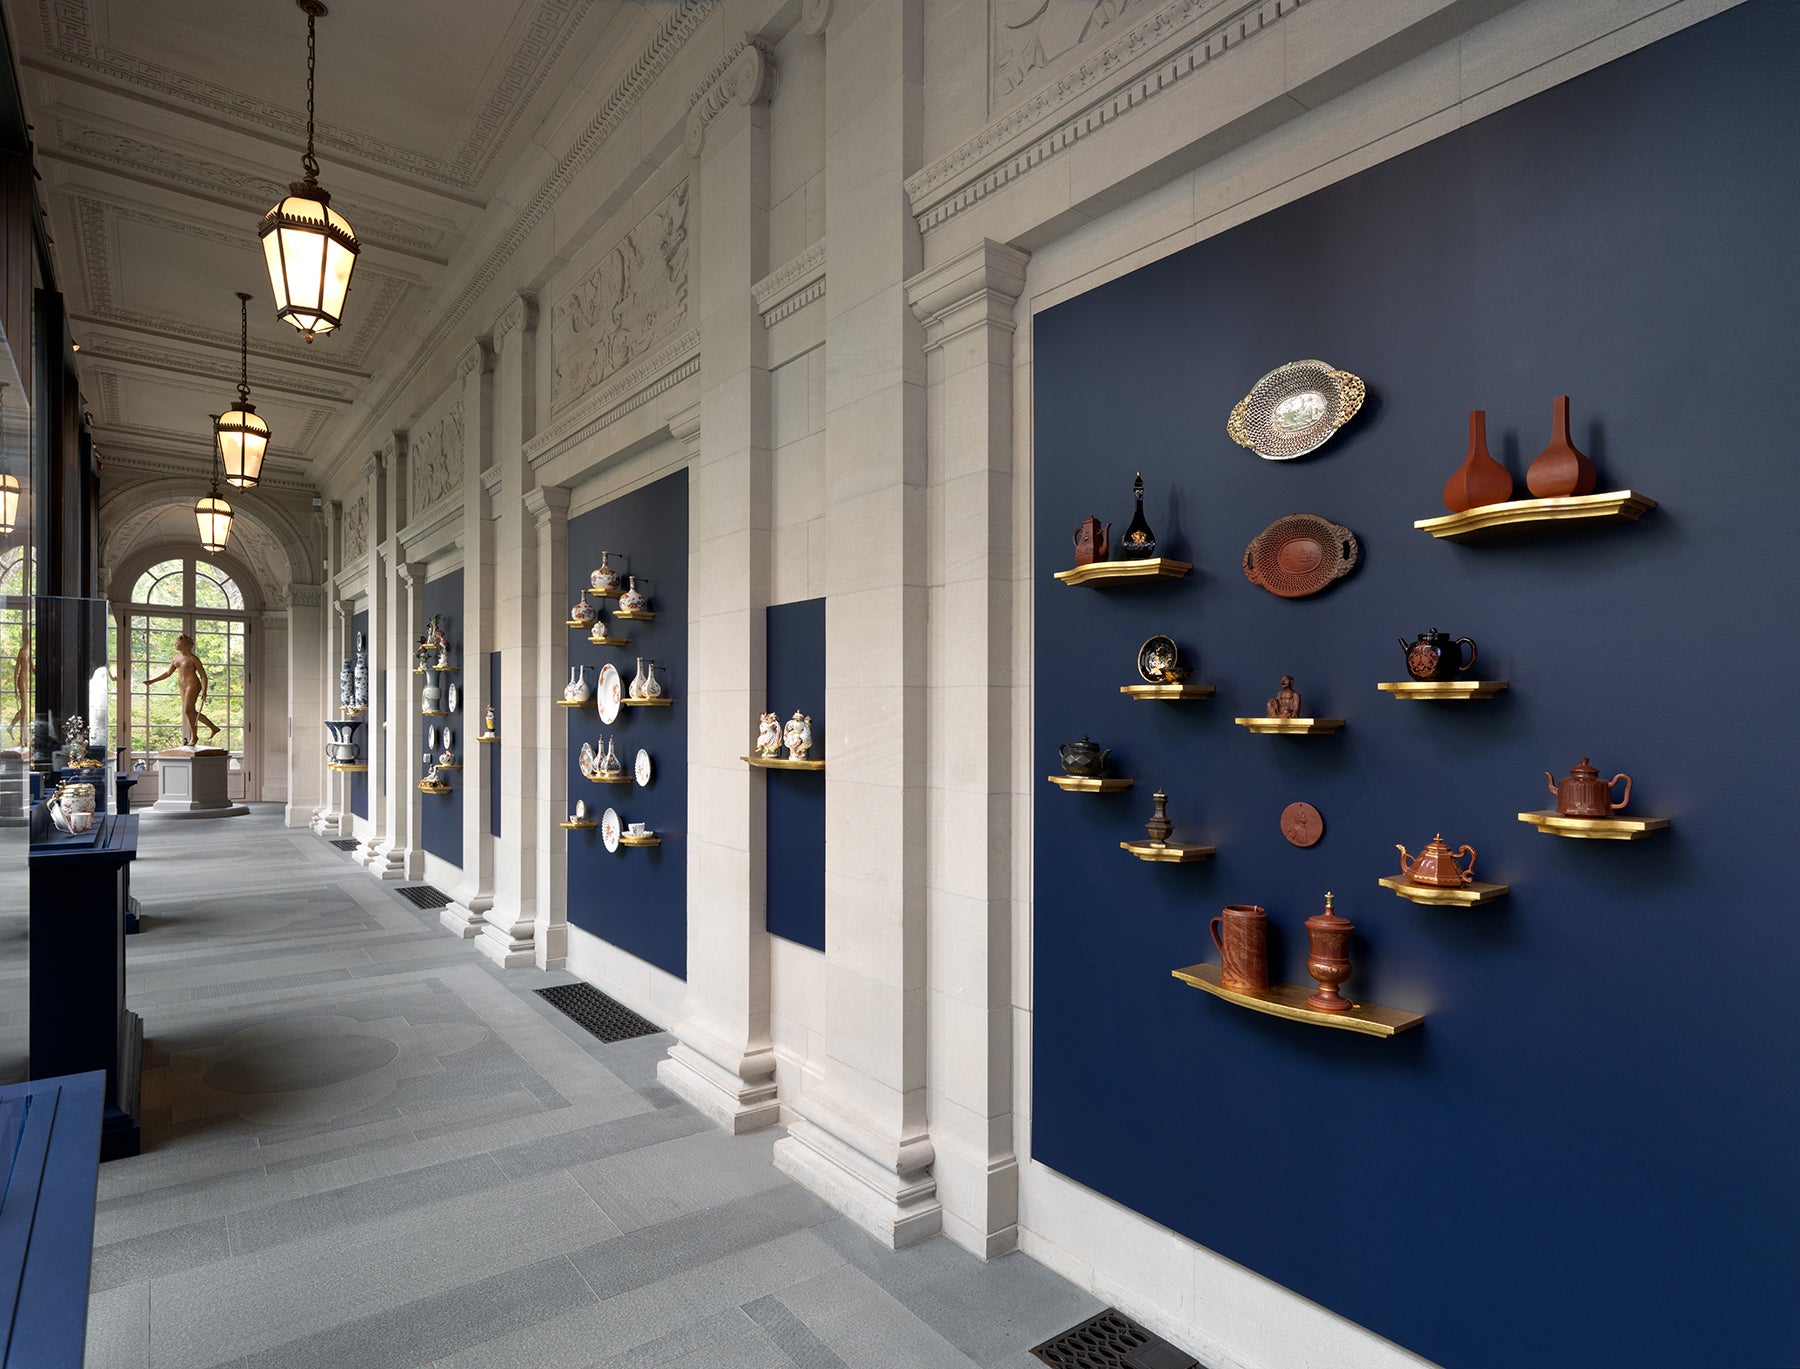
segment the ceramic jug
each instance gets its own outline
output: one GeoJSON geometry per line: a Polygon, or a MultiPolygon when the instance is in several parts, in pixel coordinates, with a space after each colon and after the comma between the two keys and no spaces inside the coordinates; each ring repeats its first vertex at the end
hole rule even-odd
{"type": "Polygon", "coordinates": [[[1211,935],[1221,954],[1221,985],[1226,988],[1259,992],[1268,988],[1267,951],[1267,920],[1265,910],[1258,905],[1228,905],[1210,924],[1211,935]]]}
{"type": "Polygon", "coordinates": [[[1597,770],[1585,756],[1560,783],[1545,771],[1549,790],[1556,795],[1558,813],[1565,816],[1592,817],[1606,817],[1614,812],[1623,810],[1629,802],[1632,780],[1628,774],[1617,774],[1609,781],[1602,781],[1597,770]],[[1624,792],[1616,803],[1611,800],[1612,789],[1621,781],[1625,784],[1624,792]]]}
{"type": "Polygon", "coordinates": [[[1475,663],[1478,653],[1475,641],[1466,637],[1455,638],[1432,628],[1410,643],[1403,638],[1397,639],[1405,652],[1408,672],[1415,681],[1439,681],[1452,679],[1455,675],[1471,668],[1475,663]],[[1464,643],[1468,646],[1468,660],[1463,662],[1461,648],[1464,643]]]}
{"type": "Polygon", "coordinates": [[[1439,834],[1416,856],[1410,855],[1405,847],[1397,844],[1401,859],[1402,874],[1413,882],[1438,887],[1461,887],[1471,882],[1476,855],[1475,849],[1465,844],[1452,852],[1439,834]],[[1466,852],[1468,859],[1468,866],[1458,866],[1457,861],[1466,852]]]}
{"type": "Polygon", "coordinates": [[[618,577],[617,572],[608,565],[609,552],[602,550],[600,566],[590,573],[590,584],[593,589],[604,592],[610,592],[617,589],[618,577]]]}
{"type": "Polygon", "coordinates": [[[1103,749],[1084,735],[1079,741],[1063,743],[1059,748],[1061,763],[1067,775],[1083,777],[1098,777],[1104,773],[1107,759],[1110,754],[1110,748],[1103,749]]]}
{"type": "Polygon", "coordinates": [[[1108,560],[1108,540],[1110,533],[1110,523],[1102,524],[1097,516],[1089,516],[1078,527],[1072,535],[1076,566],[1108,560]]]}

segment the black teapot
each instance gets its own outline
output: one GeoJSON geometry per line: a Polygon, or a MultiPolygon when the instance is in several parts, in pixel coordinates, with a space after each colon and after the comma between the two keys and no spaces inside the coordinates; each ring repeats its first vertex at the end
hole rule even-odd
{"type": "Polygon", "coordinates": [[[1453,638],[1434,628],[1420,635],[1410,644],[1403,638],[1397,639],[1405,652],[1409,674],[1416,681],[1446,681],[1471,668],[1477,659],[1477,644],[1468,637],[1453,638]],[[1468,648],[1468,660],[1463,662],[1461,648],[1464,643],[1468,648]]]}
{"type": "Polygon", "coordinates": [[[1064,772],[1072,776],[1094,778],[1104,775],[1107,758],[1110,754],[1110,748],[1102,748],[1084,735],[1079,741],[1065,742],[1058,748],[1064,772]]]}

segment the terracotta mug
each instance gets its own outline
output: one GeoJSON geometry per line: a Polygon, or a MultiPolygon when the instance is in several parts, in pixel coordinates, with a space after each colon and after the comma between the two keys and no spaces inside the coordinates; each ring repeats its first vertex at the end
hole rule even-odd
{"type": "Polygon", "coordinates": [[[1222,956],[1221,983],[1223,987],[1240,990],[1262,991],[1268,988],[1267,951],[1267,921],[1265,909],[1254,905],[1229,905],[1210,924],[1211,935],[1222,956]]]}

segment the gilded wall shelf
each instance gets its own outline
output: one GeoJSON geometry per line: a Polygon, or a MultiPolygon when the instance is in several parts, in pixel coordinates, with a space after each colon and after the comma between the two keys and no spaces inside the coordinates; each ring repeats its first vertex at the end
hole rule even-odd
{"type": "Polygon", "coordinates": [[[450,716],[446,710],[421,710],[421,716],[430,717],[439,717],[450,716]]]}
{"type": "Polygon", "coordinates": [[[1171,700],[1202,699],[1212,697],[1216,691],[1214,686],[1190,684],[1139,684],[1120,686],[1120,692],[1137,700],[1171,700]]]}
{"type": "Polygon", "coordinates": [[[656,612],[648,610],[634,610],[618,609],[613,612],[611,616],[614,621],[653,621],[656,617],[656,612]]]}
{"type": "Polygon", "coordinates": [[[823,771],[825,767],[825,759],[798,760],[752,756],[739,756],[741,760],[755,768],[800,771],[823,771]]]}
{"type": "Polygon", "coordinates": [[[1171,971],[1173,977],[1222,999],[1256,1011],[1297,1021],[1386,1038],[1416,1026],[1424,1020],[1422,1015],[1358,1001],[1347,1012],[1325,1012],[1309,1007],[1305,1002],[1312,990],[1302,986],[1274,984],[1262,992],[1223,987],[1220,981],[1220,966],[1200,964],[1171,971]]]}
{"type": "Polygon", "coordinates": [[[1293,718],[1239,717],[1233,720],[1237,725],[1245,727],[1252,733],[1274,735],[1312,735],[1336,732],[1345,725],[1345,720],[1340,718],[1293,718]]]}
{"type": "Polygon", "coordinates": [[[426,668],[422,666],[417,666],[413,668],[412,673],[416,675],[422,675],[426,673],[426,668]]]}
{"type": "Polygon", "coordinates": [[[1509,886],[1474,882],[1458,887],[1433,886],[1420,884],[1401,876],[1380,877],[1378,882],[1382,887],[1390,889],[1400,897],[1416,903],[1438,906],[1475,906],[1493,901],[1509,894],[1509,886]]]}
{"type": "Polygon", "coordinates": [[[1070,586],[1103,581],[1146,581],[1183,578],[1191,569],[1191,563],[1165,558],[1151,558],[1138,560],[1094,562],[1054,573],[1054,578],[1070,586]]]}
{"type": "Polygon", "coordinates": [[[590,700],[575,700],[559,699],[554,701],[557,706],[568,708],[580,708],[585,707],[589,704],[590,700]]]}
{"type": "Polygon", "coordinates": [[[477,735],[476,741],[484,743],[498,743],[502,739],[497,735],[477,735]]]}
{"type": "Polygon", "coordinates": [[[446,764],[439,763],[437,767],[440,771],[450,770],[459,771],[464,768],[460,763],[446,764]]]}
{"type": "Polygon", "coordinates": [[[669,697],[651,698],[631,698],[627,697],[620,701],[627,707],[670,707],[674,701],[669,697]]]}
{"type": "Polygon", "coordinates": [[[587,595],[600,599],[616,599],[621,597],[623,591],[616,588],[610,589],[597,589],[589,587],[584,591],[587,595]]]}
{"type": "Polygon", "coordinates": [[[590,645],[611,646],[623,646],[628,644],[629,639],[625,637],[609,636],[596,636],[591,634],[585,639],[590,645]]]}
{"type": "Polygon", "coordinates": [[[433,784],[426,781],[420,781],[417,785],[418,790],[423,793],[444,794],[451,792],[451,786],[444,783],[433,784]]]}
{"type": "Polygon", "coordinates": [[[1566,816],[1553,811],[1519,812],[1518,820],[1537,827],[1542,834],[1588,839],[1634,840],[1668,827],[1671,821],[1665,818],[1627,817],[1616,815],[1604,818],[1566,816]]]}
{"type": "Polygon", "coordinates": [[[1134,782],[1131,778],[1115,777],[1085,777],[1066,775],[1052,775],[1047,777],[1050,783],[1065,790],[1077,792],[1115,792],[1131,788],[1134,782]]]}
{"type": "Polygon", "coordinates": [[[1401,699],[1445,701],[1475,700],[1492,698],[1508,690],[1508,682],[1475,680],[1429,681],[1380,682],[1377,689],[1401,699]]]}
{"type": "Polygon", "coordinates": [[[1415,521],[1415,528],[1427,531],[1435,538],[1456,541],[1477,541],[1531,532],[1548,523],[1577,522],[1636,522],[1644,512],[1656,507],[1656,500],[1629,490],[1559,498],[1517,500],[1480,506],[1456,514],[1415,521]]]}
{"type": "Polygon", "coordinates": [[[618,844],[622,846],[643,847],[654,847],[662,845],[660,836],[648,833],[642,834],[633,834],[625,831],[618,838],[618,844]]]}
{"type": "Polygon", "coordinates": [[[559,826],[567,830],[588,830],[595,829],[598,825],[596,821],[584,819],[572,819],[559,823],[559,826]]]}
{"type": "Polygon", "coordinates": [[[614,775],[604,775],[600,776],[588,775],[583,776],[592,783],[615,784],[630,784],[634,782],[631,774],[624,772],[614,775]]]}
{"type": "Polygon", "coordinates": [[[363,707],[357,707],[353,706],[340,709],[345,719],[356,718],[360,718],[366,715],[367,709],[363,707]]]}
{"type": "Polygon", "coordinates": [[[328,763],[328,770],[345,773],[360,773],[367,772],[368,768],[367,763],[358,763],[350,764],[334,762],[328,763]]]}
{"type": "Polygon", "coordinates": [[[434,671],[440,673],[458,673],[461,668],[453,665],[435,666],[436,665],[426,668],[430,671],[434,671]]]}
{"type": "Polygon", "coordinates": [[[571,628],[591,628],[593,625],[591,621],[576,620],[572,619],[565,619],[565,626],[571,628]]]}
{"type": "Polygon", "coordinates": [[[1171,842],[1159,843],[1147,841],[1121,841],[1120,847],[1141,861],[1167,863],[1188,863],[1207,859],[1215,855],[1215,848],[1210,846],[1171,842]]]}

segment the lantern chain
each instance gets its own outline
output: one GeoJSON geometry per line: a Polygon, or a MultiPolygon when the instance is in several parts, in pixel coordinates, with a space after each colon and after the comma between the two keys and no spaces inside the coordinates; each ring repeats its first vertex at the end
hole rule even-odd
{"type": "Polygon", "coordinates": [[[247,305],[251,296],[244,292],[237,292],[241,303],[241,377],[238,386],[240,408],[247,404],[249,395],[247,364],[247,305]]]}
{"type": "Polygon", "coordinates": [[[302,164],[308,180],[316,182],[319,170],[314,147],[314,114],[316,42],[315,38],[316,12],[308,7],[307,88],[307,142],[302,164]]]}

